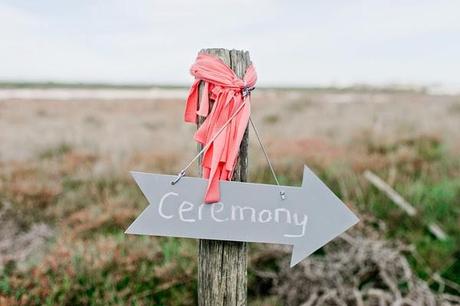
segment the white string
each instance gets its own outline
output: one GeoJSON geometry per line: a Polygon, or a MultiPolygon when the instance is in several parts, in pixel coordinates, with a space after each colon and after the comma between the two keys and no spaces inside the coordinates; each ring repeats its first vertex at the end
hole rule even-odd
{"type": "Polygon", "coordinates": [[[280,195],[283,200],[286,198],[286,194],[285,193],[282,189],[276,174],[273,167],[266,150],[261,140],[261,138],[257,129],[251,117],[250,116],[249,120],[253,128],[260,147],[261,147],[272,174],[273,177],[280,190],[280,195]]]}
{"type": "MultiPolygon", "coordinates": [[[[180,180],[185,174],[187,170],[196,160],[200,156],[206,151],[213,142],[221,133],[239,112],[243,107],[248,99],[244,99],[243,102],[232,115],[218,131],[211,139],[195,156],[178,174],[176,178],[170,184],[174,185],[180,181],[180,180]]],[[[258,131],[250,116],[249,120],[254,131],[259,144],[261,148],[271,171],[273,177],[280,191],[280,195],[282,200],[286,199],[286,195],[280,184],[271,162],[269,158],[258,131]]],[[[243,96],[249,95],[248,94],[243,96]]]]}
{"type": "Polygon", "coordinates": [[[195,161],[195,160],[205,152],[213,142],[221,133],[227,126],[235,116],[236,116],[246,103],[247,99],[244,99],[243,101],[237,109],[232,115],[218,131],[211,139],[195,156],[178,174],[176,178],[170,184],[174,185],[184,176],[186,171],[195,161]]]}

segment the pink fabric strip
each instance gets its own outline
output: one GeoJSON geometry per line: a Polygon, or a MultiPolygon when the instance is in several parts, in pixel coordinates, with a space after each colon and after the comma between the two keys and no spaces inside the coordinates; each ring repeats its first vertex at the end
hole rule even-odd
{"type": "MultiPolygon", "coordinates": [[[[196,78],[190,89],[186,104],[184,118],[186,122],[196,123],[198,115],[206,118],[194,136],[195,140],[203,145],[207,144],[229,119],[245,100],[250,99],[250,95],[243,97],[242,90],[246,87],[250,88],[255,86],[257,79],[255,68],[252,64],[247,68],[244,78],[240,79],[223,61],[216,57],[205,53],[199,53],[195,62],[190,69],[191,74],[196,78]],[[204,81],[203,89],[199,100],[198,98],[199,84],[204,81]],[[210,100],[214,101],[211,110],[209,106],[210,100]]],[[[238,156],[239,148],[246,128],[248,124],[250,113],[250,101],[248,100],[239,112],[218,136],[204,153],[202,162],[203,178],[209,179],[204,200],[205,203],[214,203],[220,200],[219,180],[231,180],[238,156]]]]}

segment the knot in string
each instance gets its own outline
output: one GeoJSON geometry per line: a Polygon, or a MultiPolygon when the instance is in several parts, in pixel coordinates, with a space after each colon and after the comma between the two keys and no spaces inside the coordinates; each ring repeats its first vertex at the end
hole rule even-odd
{"type": "Polygon", "coordinates": [[[253,86],[254,87],[244,86],[242,89],[242,95],[244,99],[245,97],[250,95],[251,91],[252,91],[256,88],[253,86]]]}

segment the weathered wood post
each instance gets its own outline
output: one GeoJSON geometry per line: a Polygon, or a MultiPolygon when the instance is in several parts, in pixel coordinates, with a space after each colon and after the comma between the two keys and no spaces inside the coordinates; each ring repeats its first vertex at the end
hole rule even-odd
{"type": "MultiPolygon", "coordinates": [[[[246,305],[247,293],[247,243],[243,242],[204,240],[200,240],[198,251],[198,304],[204,306],[237,305],[246,305]]],[[[250,63],[248,51],[220,49],[215,49],[205,49],[200,51],[219,56],[241,79],[250,63]]],[[[233,181],[247,181],[248,163],[248,127],[246,130],[239,151],[239,158],[235,169],[233,181]]],[[[198,127],[203,122],[203,118],[200,118],[197,123],[198,127]]]]}

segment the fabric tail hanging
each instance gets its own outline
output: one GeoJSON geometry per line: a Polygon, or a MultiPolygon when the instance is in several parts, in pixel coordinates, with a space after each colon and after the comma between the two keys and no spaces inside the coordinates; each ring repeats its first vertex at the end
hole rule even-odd
{"type": "Polygon", "coordinates": [[[197,115],[206,118],[194,135],[195,140],[202,145],[210,144],[203,156],[201,168],[202,167],[203,178],[209,179],[204,200],[206,204],[220,201],[219,180],[231,180],[238,157],[239,148],[250,117],[250,92],[255,86],[257,79],[256,71],[252,64],[248,67],[242,80],[219,58],[205,53],[199,53],[195,62],[190,69],[191,74],[196,78],[190,89],[185,108],[184,121],[192,123],[197,123],[197,115]],[[203,83],[201,97],[199,97],[199,86],[203,83]],[[210,108],[209,101],[215,101],[210,108]],[[223,127],[223,131],[217,134],[223,127]]]}

